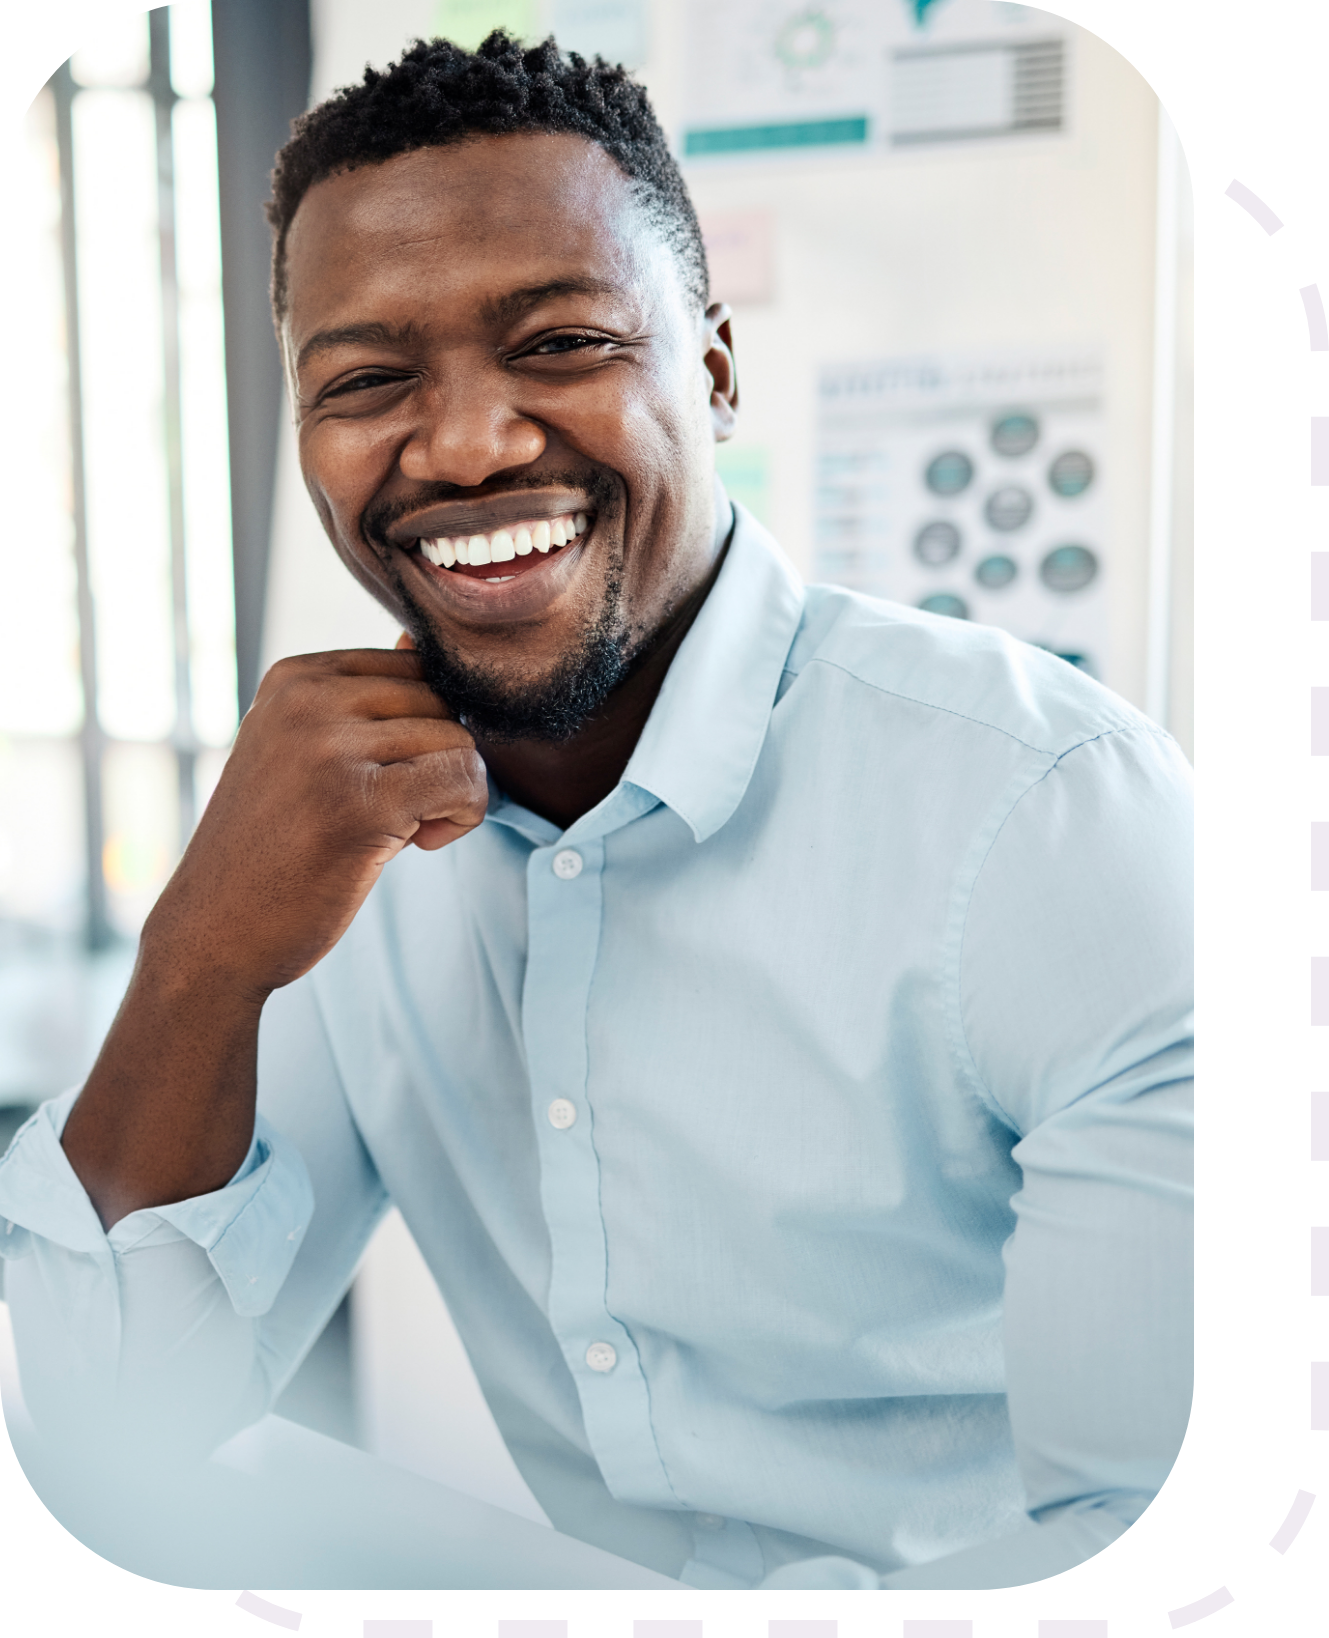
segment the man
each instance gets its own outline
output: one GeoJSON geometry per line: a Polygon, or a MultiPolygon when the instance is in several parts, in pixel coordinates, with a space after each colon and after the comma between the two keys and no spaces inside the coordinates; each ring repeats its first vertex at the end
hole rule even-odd
{"type": "Polygon", "coordinates": [[[493,35],[474,56],[435,40],[306,116],[274,173],[275,302],[308,488],[342,562],[403,624],[414,652],[357,651],[284,660],[266,678],[195,838],[147,923],[130,992],[86,1087],[38,1112],[0,1169],[8,1296],[29,1358],[38,1416],[131,1424],[202,1452],[265,1410],[339,1301],[376,1220],[395,1201],[438,1280],[515,1461],[556,1526],[696,1585],[1010,1585],[1068,1568],[1115,1538],[1145,1508],[1176,1456],[1189,1408],[1189,921],[1185,768],[1165,734],[1063,662],[995,633],[796,581],[767,535],[715,485],[712,447],[733,429],[737,393],[727,309],[709,303],[697,220],[642,91],[621,72],[493,35]]]}

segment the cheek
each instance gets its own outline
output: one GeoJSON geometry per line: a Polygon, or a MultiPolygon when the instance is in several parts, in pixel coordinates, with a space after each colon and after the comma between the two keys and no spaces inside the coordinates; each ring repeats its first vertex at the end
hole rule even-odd
{"type": "Polygon", "coordinates": [[[383,464],[385,441],[382,435],[354,422],[328,422],[302,427],[298,440],[301,466],[307,486],[322,517],[325,508],[344,522],[348,512],[357,517],[365,501],[378,485],[375,475],[383,464]]]}
{"type": "Polygon", "coordinates": [[[365,549],[360,542],[359,520],[376,489],[370,466],[363,461],[363,449],[357,441],[345,437],[327,438],[320,436],[300,439],[300,462],[305,485],[317,515],[339,558],[363,585],[371,586],[364,562],[365,549]]]}
{"type": "Polygon", "coordinates": [[[709,439],[708,397],[702,395],[690,372],[680,368],[672,371],[658,370],[647,378],[636,377],[611,394],[599,395],[579,417],[575,440],[586,454],[617,471],[625,479],[631,501],[639,505],[648,501],[652,509],[677,505],[688,488],[683,476],[693,470],[709,439]]]}

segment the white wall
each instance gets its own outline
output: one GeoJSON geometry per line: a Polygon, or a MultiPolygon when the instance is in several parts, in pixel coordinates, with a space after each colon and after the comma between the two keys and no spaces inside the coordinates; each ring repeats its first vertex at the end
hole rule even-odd
{"type": "MultiPolygon", "coordinates": [[[[744,404],[739,442],[765,446],[771,458],[770,522],[795,563],[806,571],[812,556],[814,382],[818,365],[852,358],[1058,342],[1098,344],[1107,362],[1108,460],[1113,476],[1110,515],[1110,683],[1138,704],[1144,701],[1155,234],[1156,100],[1132,67],[1095,38],[1075,30],[1070,133],[847,159],[838,156],[690,171],[689,182],[702,213],[769,207],[776,219],[773,300],[736,305],[735,334],[744,404]]],[[[370,1250],[355,1323],[362,1413],[370,1447],[456,1485],[529,1509],[519,1477],[503,1451],[441,1301],[395,1217],[370,1250]]],[[[281,451],[265,650],[268,655],[393,641],[396,628],[337,563],[302,490],[289,431],[281,451]]],[[[316,0],[315,95],[357,77],[365,61],[385,62],[412,36],[431,31],[432,0],[316,0]]],[[[655,0],[646,79],[666,126],[677,123],[686,73],[682,5],[655,0]]],[[[1190,723],[1188,505],[1184,485],[1178,497],[1171,711],[1184,736],[1190,723]]],[[[1182,391],[1177,424],[1187,433],[1190,404],[1182,391]]],[[[1188,474],[1188,449],[1182,437],[1179,467],[1188,474]]]]}
{"type": "MultiPolygon", "coordinates": [[[[1110,473],[1109,683],[1138,705],[1146,699],[1145,611],[1149,509],[1157,103],[1133,68],[1097,38],[1059,22],[1073,36],[1070,133],[847,157],[689,168],[688,180],[701,213],[768,208],[776,218],[774,301],[734,306],[744,410],[736,443],[763,446],[773,475],[770,515],[776,533],[804,573],[812,563],[814,387],[818,365],[844,359],[1062,342],[1100,346],[1107,365],[1107,463],[1110,473]]],[[[393,641],[393,624],[336,563],[304,494],[288,432],[280,456],[265,655],[393,641]]],[[[316,0],[315,96],[358,77],[365,61],[386,62],[411,37],[431,30],[432,0],[316,0]]],[[[644,78],[668,127],[680,122],[685,74],[685,7],[655,0],[644,78]]],[[[1172,719],[1186,736],[1190,719],[1188,570],[1183,552],[1174,609],[1172,719]]]]}

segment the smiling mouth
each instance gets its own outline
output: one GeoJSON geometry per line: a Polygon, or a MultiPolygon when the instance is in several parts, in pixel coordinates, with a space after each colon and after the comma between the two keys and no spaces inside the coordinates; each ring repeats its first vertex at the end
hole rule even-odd
{"type": "Polygon", "coordinates": [[[417,540],[418,551],[433,567],[492,583],[510,580],[584,537],[592,521],[584,511],[548,518],[518,522],[486,534],[452,537],[422,537],[417,540]]]}

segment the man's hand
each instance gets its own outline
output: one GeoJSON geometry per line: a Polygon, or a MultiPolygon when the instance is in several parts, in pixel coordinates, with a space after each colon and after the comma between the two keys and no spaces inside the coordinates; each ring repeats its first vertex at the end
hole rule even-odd
{"type": "Polygon", "coordinates": [[[67,1155],[107,1226],[135,1208],[178,1200],[222,1187],[237,1169],[252,1140],[258,1019],[266,996],[313,967],[341,937],[384,867],[407,843],[434,850],[479,825],[488,803],[486,773],[472,740],[420,678],[419,663],[411,652],[355,650],[283,660],[266,675],[194,837],[145,924],[130,990],[62,1136],[67,1155]]]}
{"type": "Polygon", "coordinates": [[[331,949],[346,929],[387,862],[410,841],[427,850],[442,847],[480,824],[488,802],[485,769],[470,737],[423,682],[413,653],[357,649],[282,660],[264,679],[196,833],[143,930],[144,947],[160,957],[168,948],[176,971],[195,971],[260,999],[308,970],[331,949]]]}

